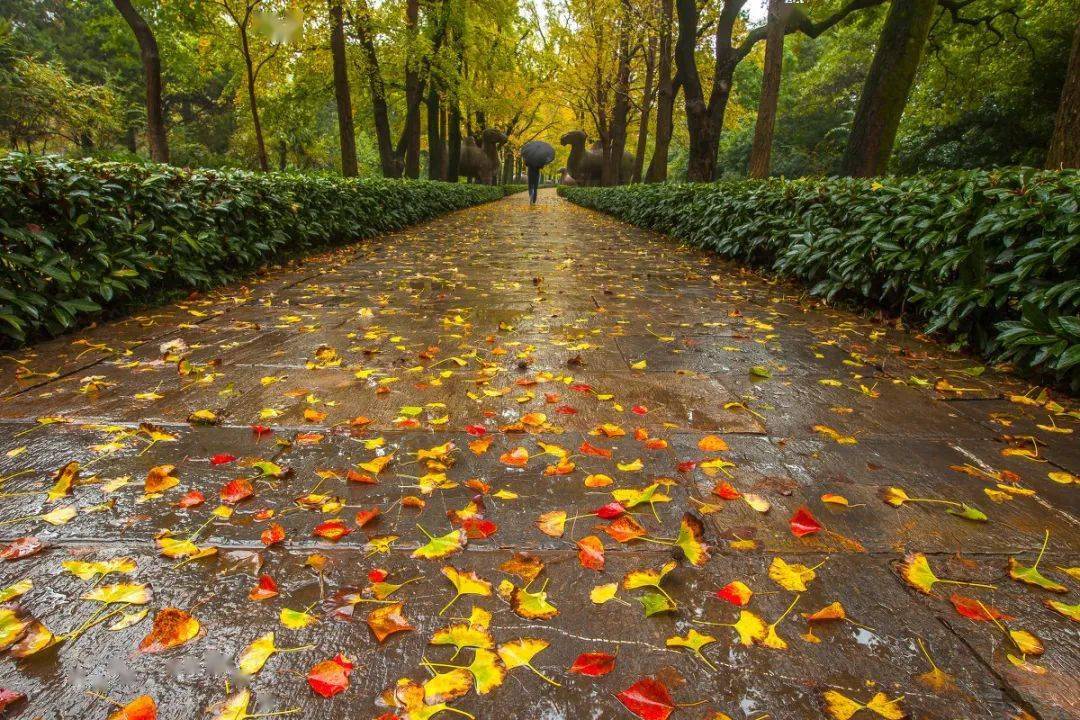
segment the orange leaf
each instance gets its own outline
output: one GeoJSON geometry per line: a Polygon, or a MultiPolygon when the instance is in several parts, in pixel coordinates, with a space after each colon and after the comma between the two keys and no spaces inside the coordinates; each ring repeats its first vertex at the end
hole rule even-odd
{"type": "Polygon", "coordinates": [[[594,535],[589,535],[578,540],[577,545],[579,549],[578,557],[582,566],[588,569],[599,571],[603,570],[605,561],[604,552],[604,548],[600,538],[594,535]]]}
{"type": "Polygon", "coordinates": [[[148,635],[142,639],[138,646],[138,651],[146,653],[154,653],[161,652],[188,642],[197,636],[200,630],[200,624],[195,618],[185,611],[172,607],[168,607],[159,611],[154,619],[152,628],[148,635]]]}

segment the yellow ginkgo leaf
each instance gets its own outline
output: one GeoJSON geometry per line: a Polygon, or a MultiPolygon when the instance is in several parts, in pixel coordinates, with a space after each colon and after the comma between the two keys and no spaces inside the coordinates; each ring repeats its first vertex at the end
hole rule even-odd
{"type": "Polygon", "coordinates": [[[806,583],[810,582],[816,578],[815,568],[809,568],[800,564],[790,564],[779,557],[775,557],[772,562],[768,572],[771,579],[786,590],[793,592],[804,592],[806,588],[806,583]]]}
{"type": "Polygon", "coordinates": [[[452,566],[443,566],[442,573],[455,587],[456,593],[452,599],[439,611],[440,616],[452,606],[455,601],[463,595],[469,594],[483,596],[492,596],[492,587],[490,583],[477,576],[475,572],[469,571],[460,571],[452,566]]]}
{"type": "Polygon", "coordinates": [[[141,605],[148,603],[151,598],[150,590],[145,586],[140,584],[117,583],[119,584],[102,585],[83,595],[82,599],[102,602],[108,604],[121,603],[141,605]]]}

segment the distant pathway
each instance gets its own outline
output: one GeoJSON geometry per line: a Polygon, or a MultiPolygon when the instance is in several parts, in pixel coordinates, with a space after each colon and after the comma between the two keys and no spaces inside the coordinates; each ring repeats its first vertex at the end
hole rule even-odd
{"type": "MultiPolygon", "coordinates": [[[[1076,476],[1080,471],[1077,408],[1048,405],[1027,386],[892,327],[819,304],[797,286],[769,281],[708,254],[560,201],[549,189],[532,209],[523,194],[286,266],[240,284],[0,358],[0,549],[19,537],[38,538],[44,550],[0,563],[0,641],[31,653],[56,634],[86,631],[21,659],[0,653],[0,688],[27,694],[13,718],[105,718],[117,708],[87,690],[123,703],[148,693],[165,719],[213,717],[206,709],[250,687],[252,713],[301,709],[296,718],[427,718],[418,687],[398,686],[396,710],[377,698],[403,677],[422,684],[438,671],[426,698],[484,719],[573,720],[635,717],[615,696],[650,675],[670,691],[676,718],[900,718],[1067,718],[1080,716],[1080,545],[1076,476]],[[235,668],[243,649],[270,631],[278,648],[311,647],[272,655],[252,678],[235,668]],[[326,700],[304,680],[313,669],[332,687],[338,652],[353,662],[348,688],[326,700]],[[944,579],[994,585],[996,589],[937,583],[925,595],[902,578],[904,558],[944,579]],[[1009,578],[1009,561],[1034,564],[1047,531],[1050,544],[1037,566],[1057,593],[1009,578]],[[598,676],[568,671],[582,652],[614,655],[614,670],[598,676]],[[146,636],[168,647],[158,654],[136,651],[146,636]],[[536,674],[513,663],[531,654],[536,674]],[[134,564],[76,565],[118,558],[134,564]],[[431,644],[443,637],[465,649],[431,644]]],[[[648,684],[636,686],[661,707],[665,696],[648,684]]]]}

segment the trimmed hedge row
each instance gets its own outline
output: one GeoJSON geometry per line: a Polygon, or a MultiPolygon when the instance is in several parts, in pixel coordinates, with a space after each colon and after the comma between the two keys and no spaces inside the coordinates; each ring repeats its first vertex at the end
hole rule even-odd
{"type": "Polygon", "coordinates": [[[841,297],[903,311],[925,322],[928,332],[937,332],[989,358],[1044,373],[1077,389],[1080,383],[1080,171],[1045,172],[1022,168],[990,171],[971,171],[871,180],[844,178],[718,182],[709,184],[655,184],[604,188],[560,187],[560,194],[573,202],[611,214],[639,226],[667,233],[735,260],[807,281],[813,294],[831,299],[841,297]]]}
{"type": "Polygon", "coordinates": [[[435,217],[439,214],[504,197],[501,187],[433,182],[249,173],[244,171],[187,170],[169,166],[73,161],[61,158],[12,154],[0,159],[0,343],[21,343],[32,337],[58,334],[109,310],[160,299],[166,291],[209,288],[239,279],[274,259],[334,243],[352,241],[435,217]]]}

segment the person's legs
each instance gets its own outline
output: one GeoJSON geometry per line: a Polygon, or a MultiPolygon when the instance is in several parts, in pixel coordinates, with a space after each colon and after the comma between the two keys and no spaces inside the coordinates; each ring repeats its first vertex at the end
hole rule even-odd
{"type": "Polygon", "coordinates": [[[528,191],[530,199],[530,204],[535,204],[537,200],[538,188],[540,176],[540,168],[528,167],[528,191]]]}

